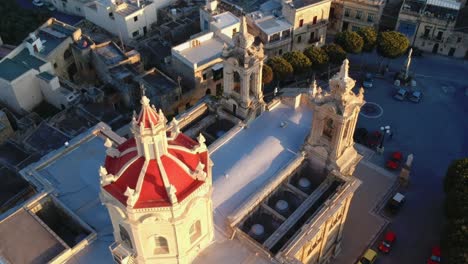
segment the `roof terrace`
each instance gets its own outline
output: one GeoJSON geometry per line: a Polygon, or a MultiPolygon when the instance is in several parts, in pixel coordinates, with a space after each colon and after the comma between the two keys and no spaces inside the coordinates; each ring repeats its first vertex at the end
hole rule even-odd
{"type": "Polygon", "coordinates": [[[194,69],[204,65],[217,59],[221,57],[222,51],[224,46],[224,42],[220,39],[215,36],[213,32],[210,32],[172,48],[172,54],[178,58],[186,64],[194,69]]]}

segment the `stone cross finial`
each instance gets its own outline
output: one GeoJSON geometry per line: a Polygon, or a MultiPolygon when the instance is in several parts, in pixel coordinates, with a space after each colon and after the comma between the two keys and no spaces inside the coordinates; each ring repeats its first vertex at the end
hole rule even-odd
{"type": "Polygon", "coordinates": [[[348,78],[349,67],[349,63],[348,59],[345,59],[343,62],[343,63],[340,69],[340,73],[339,74],[341,79],[345,79],[348,78]]]}
{"type": "Polygon", "coordinates": [[[146,107],[150,105],[150,100],[144,95],[143,95],[140,101],[143,107],[146,107]]]}

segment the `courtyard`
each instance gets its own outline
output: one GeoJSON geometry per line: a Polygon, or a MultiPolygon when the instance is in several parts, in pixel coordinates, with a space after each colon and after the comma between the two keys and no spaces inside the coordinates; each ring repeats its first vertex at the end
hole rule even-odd
{"type": "MultiPolygon", "coordinates": [[[[385,151],[382,155],[376,154],[370,155],[366,161],[384,168],[386,160],[393,151],[401,151],[406,159],[408,154],[414,154],[414,159],[409,186],[402,189],[406,196],[407,200],[401,211],[389,220],[386,229],[394,231],[397,236],[397,242],[391,252],[386,256],[379,254],[378,264],[393,263],[423,263],[430,255],[431,247],[440,244],[444,221],[443,200],[444,202],[443,181],[446,169],[452,160],[468,156],[468,98],[465,94],[468,84],[468,62],[449,58],[425,54],[421,58],[413,58],[411,70],[415,75],[418,89],[425,95],[420,103],[394,100],[393,95],[397,90],[392,81],[395,72],[399,70],[405,58],[401,58],[391,61],[389,67],[390,72],[384,77],[374,79],[374,87],[366,90],[365,99],[383,110],[378,115],[370,116],[361,113],[357,126],[366,128],[370,133],[377,130],[382,126],[390,126],[393,136],[386,138],[384,143],[385,151]]],[[[375,54],[351,57],[351,64],[366,63],[379,60],[375,54]]],[[[359,237],[368,226],[362,224],[360,229],[352,229],[352,236],[359,237]]],[[[381,237],[376,237],[370,243],[375,251],[381,237]]],[[[347,259],[336,263],[354,263],[355,259],[347,259]]],[[[354,201],[359,202],[361,194],[357,193],[354,201]]],[[[362,186],[366,186],[365,178],[362,186]]],[[[361,248],[362,253],[367,248],[361,248]]],[[[398,170],[393,176],[397,177],[398,170]]]]}

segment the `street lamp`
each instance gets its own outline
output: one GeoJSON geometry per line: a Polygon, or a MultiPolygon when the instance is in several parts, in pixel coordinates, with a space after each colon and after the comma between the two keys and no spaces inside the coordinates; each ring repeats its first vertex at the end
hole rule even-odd
{"type": "Polygon", "coordinates": [[[381,154],[382,154],[384,150],[384,146],[383,146],[385,138],[385,134],[386,134],[390,135],[391,133],[390,126],[386,125],[388,126],[384,126],[380,127],[380,129],[382,132],[382,138],[380,144],[378,148],[378,152],[381,154]]]}

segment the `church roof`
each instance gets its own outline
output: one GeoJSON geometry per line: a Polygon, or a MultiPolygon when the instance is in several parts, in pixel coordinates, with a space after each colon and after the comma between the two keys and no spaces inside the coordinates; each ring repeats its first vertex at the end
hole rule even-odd
{"type": "Polygon", "coordinates": [[[143,106],[141,111],[137,119],[137,123],[139,126],[142,122],[145,128],[151,128],[151,124],[155,125],[158,124],[159,119],[158,116],[157,112],[152,108],[151,107],[145,107],[145,103],[149,106],[149,100],[147,97],[143,97],[145,98],[142,98],[142,104],[143,106]]]}
{"type": "Polygon", "coordinates": [[[129,139],[115,148],[111,148],[112,142],[106,143],[108,148],[104,166],[101,170],[102,188],[123,204],[138,208],[163,207],[168,206],[184,199],[203,184],[205,178],[208,173],[208,152],[202,137],[197,142],[178,131],[167,132],[163,129],[155,130],[151,127],[161,126],[165,128],[165,119],[162,112],[157,113],[154,107],[150,106],[148,97],[144,96],[141,101],[142,109],[138,117],[133,124],[135,128],[144,128],[133,131],[138,136],[129,139]]]}
{"type": "MultiPolygon", "coordinates": [[[[136,189],[139,178],[143,177],[142,185],[139,197],[133,207],[137,208],[160,207],[172,205],[164,183],[162,174],[166,174],[170,184],[174,186],[177,191],[176,196],[179,202],[184,199],[201,185],[203,181],[195,179],[190,175],[190,171],[195,171],[200,162],[205,165],[207,164],[208,156],[207,151],[200,153],[190,153],[189,148],[196,146],[198,144],[186,135],[180,133],[175,140],[169,141],[169,154],[160,156],[160,161],[154,158],[145,163],[145,157],[139,156],[136,147],[136,143],[134,138],[129,139],[118,147],[119,152],[127,153],[116,158],[106,155],[105,166],[108,172],[118,177],[116,181],[103,187],[107,192],[113,196],[123,204],[127,206],[127,197],[125,194],[127,188],[136,189]],[[191,169],[188,173],[186,168],[191,169]]],[[[206,174],[208,166],[204,166],[204,170],[206,174]]]]}

